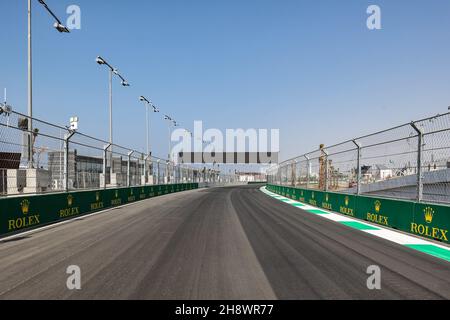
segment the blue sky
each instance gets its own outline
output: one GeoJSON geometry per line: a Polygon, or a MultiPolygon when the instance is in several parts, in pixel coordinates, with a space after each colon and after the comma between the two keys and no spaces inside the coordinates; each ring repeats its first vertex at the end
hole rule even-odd
{"type": "MultiPolygon", "coordinates": [[[[359,135],[422,117],[446,112],[450,102],[450,2],[442,0],[424,1],[335,0],[287,1],[264,0],[156,1],[132,0],[47,0],[48,5],[65,21],[67,5],[80,5],[82,14],[82,29],[61,35],[52,28],[53,21],[38,3],[34,0],[34,112],[37,117],[64,125],[72,115],[80,116],[80,131],[106,139],[108,135],[108,102],[107,71],[95,64],[95,56],[101,55],[118,68],[131,84],[131,88],[122,88],[117,80],[114,89],[115,142],[141,150],[145,148],[145,110],[138,100],[139,95],[147,95],[166,113],[171,115],[188,129],[192,129],[194,120],[203,120],[205,128],[280,128],[281,157],[285,159],[316,148],[320,143],[331,144],[359,135]],[[382,30],[370,31],[366,28],[366,8],[372,3],[382,8],[382,30]]],[[[2,15],[0,62],[0,88],[8,88],[8,99],[17,111],[26,112],[27,72],[26,65],[27,39],[26,0],[0,0],[0,11],[2,15]]],[[[167,129],[161,115],[152,118],[152,143],[155,155],[164,156],[167,152],[167,129]]]]}

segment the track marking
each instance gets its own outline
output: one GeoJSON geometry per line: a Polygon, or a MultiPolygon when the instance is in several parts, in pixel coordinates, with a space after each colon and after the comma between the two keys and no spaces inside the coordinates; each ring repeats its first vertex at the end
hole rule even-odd
{"type": "Polygon", "coordinates": [[[380,226],[366,223],[361,220],[342,215],[323,209],[311,206],[307,204],[284,197],[267,190],[265,186],[259,189],[267,195],[273,198],[293,206],[307,212],[318,215],[326,219],[331,220],[346,226],[384,239],[405,246],[409,248],[450,262],[450,249],[445,246],[433,243],[429,241],[412,236],[380,226]]]}

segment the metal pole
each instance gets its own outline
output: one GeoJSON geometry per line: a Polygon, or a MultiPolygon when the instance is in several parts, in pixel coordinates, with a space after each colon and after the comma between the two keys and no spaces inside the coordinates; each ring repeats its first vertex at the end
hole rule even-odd
{"type": "Polygon", "coordinates": [[[106,179],[107,159],[108,149],[109,149],[111,145],[110,144],[104,147],[103,164],[103,173],[104,185],[104,189],[106,189],[106,184],[107,180],[106,179]]]}
{"type": "Polygon", "coordinates": [[[64,140],[64,189],[67,193],[69,188],[68,177],[68,166],[69,160],[68,162],[69,154],[68,156],[69,151],[69,147],[68,136],[66,136],[64,140]]]}
{"type": "Polygon", "coordinates": [[[169,146],[168,153],[168,159],[170,163],[171,157],[171,136],[170,123],[169,121],[168,128],[168,135],[169,139],[167,140],[169,141],[168,146],[169,146]]]}
{"type": "Polygon", "coordinates": [[[130,187],[131,185],[131,172],[130,167],[131,157],[134,152],[135,151],[131,151],[128,153],[127,170],[127,186],[130,187]]]}
{"type": "Polygon", "coordinates": [[[325,186],[324,191],[327,192],[328,190],[328,181],[329,177],[328,170],[329,170],[328,155],[326,151],[324,149],[323,152],[325,155],[325,186]]]}
{"type": "Polygon", "coordinates": [[[147,150],[147,155],[148,155],[150,151],[148,150],[150,149],[149,144],[149,119],[148,104],[146,103],[146,134],[147,150]]]}
{"type": "Polygon", "coordinates": [[[294,161],[292,165],[292,184],[295,188],[296,186],[297,181],[296,174],[296,169],[297,161],[294,161]]]}
{"type": "Polygon", "coordinates": [[[112,144],[113,142],[113,114],[112,116],[113,110],[111,109],[113,109],[112,105],[113,103],[112,96],[113,92],[112,94],[113,87],[112,89],[112,82],[113,72],[110,68],[109,75],[109,137],[109,143],[112,144]]]}
{"type": "Polygon", "coordinates": [[[169,184],[171,181],[171,163],[169,160],[166,164],[167,177],[166,184],[169,184]]]}
{"type": "Polygon", "coordinates": [[[76,132],[69,132],[69,134],[65,135],[64,140],[64,188],[66,192],[67,192],[69,188],[68,180],[69,171],[68,167],[69,163],[69,141],[71,138],[75,133],[76,132]]]}
{"type": "Polygon", "coordinates": [[[173,183],[177,183],[178,175],[178,169],[177,165],[174,164],[173,167],[173,183]]]}
{"type": "MultiPolygon", "coordinates": [[[[147,177],[146,166],[148,157],[145,157],[143,160],[143,171],[144,181],[144,185],[148,184],[147,183],[147,177]]],[[[140,180],[141,178],[139,175],[140,180]]],[[[140,175],[140,173],[138,174],[140,175]]]]}
{"type": "Polygon", "coordinates": [[[304,155],[305,159],[306,157],[307,163],[307,174],[306,189],[309,189],[310,172],[310,160],[308,156],[304,155]]]}
{"type": "Polygon", "coordinates": [[[150,158],[150,162],[151,164],[151,159],[150,155],[147,155],[145,159],[144,160],[144,184],[147,184],[148,180],[149,180],[147,176],[148,175],[152,175],[152,173],[150,169],[148,173],[147,172],[147,162],[150,158]]]}
{"type": "Polygon", "coordinates": [[[356,145],[357,149],[357,195],[360,195],[361,191],[361,162],[360,164],[361,156],[361,145],[354,140],[352,142],[356,145]]]}
{"type": "Polygon", "coordinates": [[[413,121],[411,125],[418,134],[418,142],[417,163],[417,192],[416,201],[421,202],[423,198],[423,178],[422,167],[423,135],[423,131],[419,128],[417,126],[413,121]]]}
{"type": "Polygon", "coordinates": [[[108,149],[104,148],[103,155],[102,174],[103,172],[103,188],[106,189],[106,168],[107,154],[107,150],[108,149]]]}
{"type": "Polygon", "coordinates": [[[68,136],[65,136],[64,143],[64,184],[64,189],[67,193],[68,191],[68,160],[69,154],[68,156],[69,150],[68,136]]]}
{"type": "Polygon", "coordinates": [[[157,183],[159,186],[160,182],[160,160],[157,160],[157,183]]]}
{"type": "Polygon", "coordinates": [[[109,76],[109,132],[110,154],[110,177],[112,177],[113,171],[113,151],[112,147],[113,141],[113,92],[113,86],[112,81],[113,75],[113,71],[114,70],[110,69],[109,76]]]}
{"type": "Polygon", "coordinates": [[[27,151],[28,155],[27,159],[28,163],[28,168],[33,168],[33,160],[32,139],[32,134],[33,128],[32,119],[33,115],[32,102],[32,92],[33,94],[32,87],[32,7],[31,0],[28,0],[28,137],[27,135],[28,141],[28,149],[27,151]]]}

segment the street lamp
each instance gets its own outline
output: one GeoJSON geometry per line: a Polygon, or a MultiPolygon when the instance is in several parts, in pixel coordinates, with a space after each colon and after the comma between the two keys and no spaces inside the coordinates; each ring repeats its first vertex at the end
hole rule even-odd
{"type": "Polygon", "coordinates": [[[113,87],[112,82],[113,74],[119,77],[121,81],[121,85],[124,87],[129,87],[130,85],[124,78],[124,77],[120,75],[117,69],[113,67],[104,59],[100,56],[97,56],[96,60],[97,64],[101,65],[105,65],[109,70],[109,137],[109,141],[110,147],[109,145],[110,163],[110,174],[112,177],[113,171],[113,120],[112,103],[113,105],[112,97],[112,93],[113,87]]]}
{"type": "Polygon", "coordinates": [[[160,112],[159,110],[153,103],[143,96],[140,96],[139,99],[140,101],[144,102],[146,110],[146,133],[147,151],[147,155],[151,155],[150,146],[150,141],[149,137],[150,125],[149,115],[148,112],[149,106],[152,106],[153,110],[154,113],[158,113],[160,112]]]}
{"type": "Polygon", "coordinates": [[[130,85],[124,78],[123,76],[119,74],[118,70],[110,65],[106,60],[99,56],[96,58],[96,62],[100,65],[104,65],[109,68],[109,132],[110,135],[109,142],[111,145],[113,142],[113,133],[112,129],[113,125],[112,112],[112,79],[113,75],[115,75],[119,77],[121,81],[121,85],[125,87],[129,87],[130,85]]]}
{"type": "MultiPolygon", "coordinates": [[[[32,137],[33,127],[32,123],[33,111],[33,99],[32,92],[33,94],[32,81],[32,0],[28,0],[28,129],[27,154],[28,167],[31,168],[33,167],[33,156],[32,137]]],[[[61,33],[70,33],[67,27],[64,26],[43,0],[38,0],[38,1],[56,21],[55,20],[54,27],[61,33]]]]}
{"type": "Polygon", "coordinates": [[[48,6],[44,1],[45,0],[38,0],[44,7],[53,18],[55,19],[54,28],[61,33],[70,33],[69,29],[65,26],[62,23],[58,18],[51,10],[48,6]]]}
{"type": "Polygon", "coordinates": [[[174,119],[167,115],[166,116],[165,114],[164,119],[168,121],[168,130],[169,136],[168,134],[169,142],[168,159],[170,162],[171,158],[171,125],[177,126],[177,122],[174,119]]]}

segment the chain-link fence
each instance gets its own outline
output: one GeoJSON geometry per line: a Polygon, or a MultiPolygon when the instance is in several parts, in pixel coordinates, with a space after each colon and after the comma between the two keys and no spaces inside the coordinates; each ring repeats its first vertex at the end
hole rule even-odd
{"type": "Polygon", "coordinates": [[[364,194],[431,202],[450,203],[450,113],[447,113],[401,125],[393,128],[356,138],[331,146],[321,145],[319,149],[305,154],[272,167],[268,171],[268,177],[269,183],[294,187],[327,191],[357,194],[364,194]]]}
{"type": "Polygon", "coordinates": [[[158,184],[189,183],[197,182],[202,183],[219,184],[238,180],[234,175],[226,175],[217,170],[191,167],[183,164],[178,164],[142,153],[132,149],[113,144],[111,145],[106,141],[89,136],[77,131],[27,116],[0,106],[0,196],[81,190],[158,184]]]}

